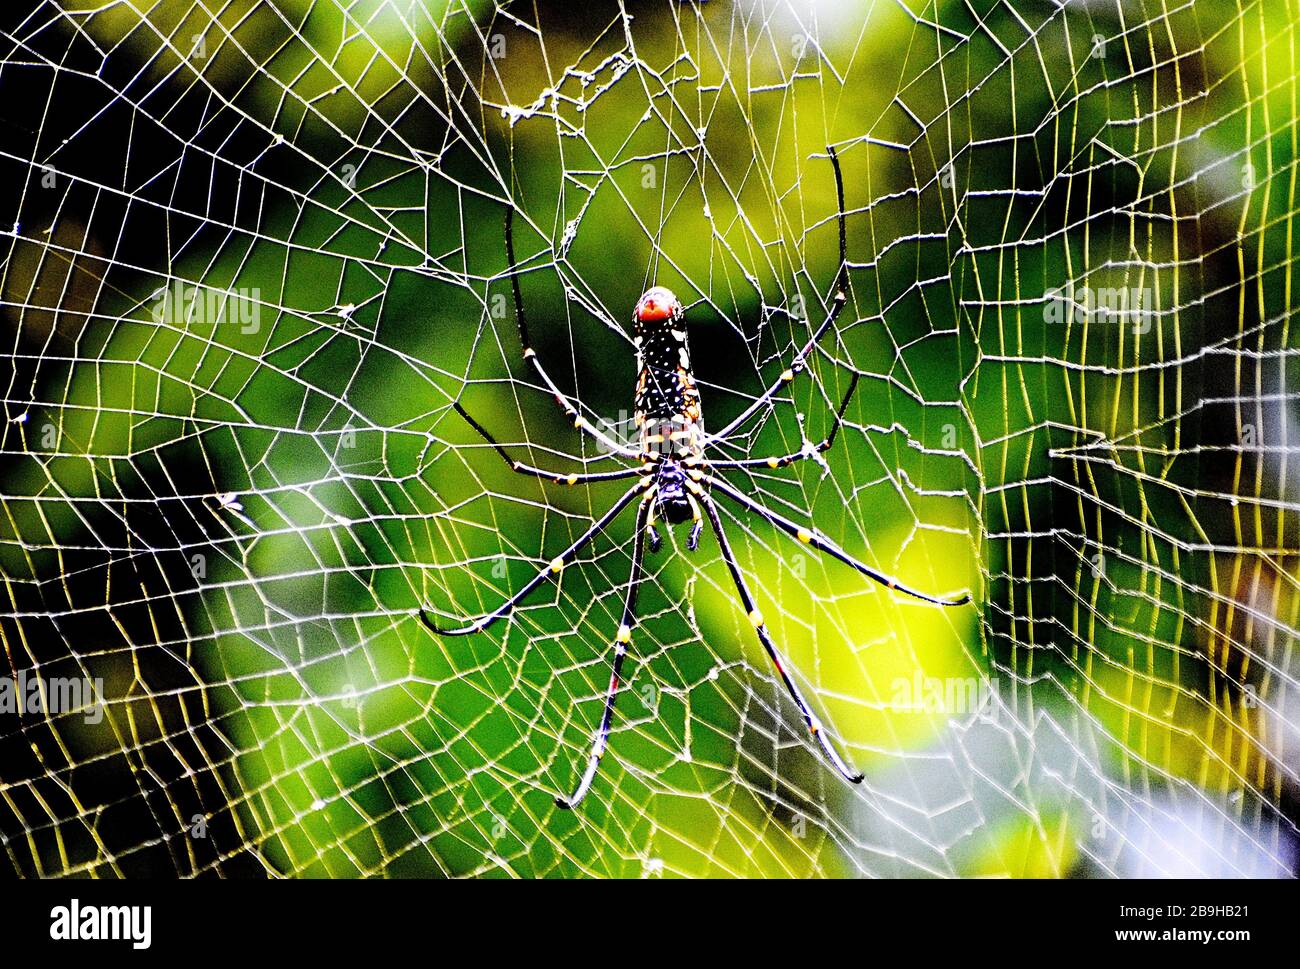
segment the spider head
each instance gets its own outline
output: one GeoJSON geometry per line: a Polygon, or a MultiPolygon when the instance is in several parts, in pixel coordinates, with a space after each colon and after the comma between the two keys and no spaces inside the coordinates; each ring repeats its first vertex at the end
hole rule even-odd
{"type": "Polygon", "coordinates": [[[681,465],[674,461],[668,460],[660,465],[657,474],[656,502],[660,516],[670,525],[682,523],[693,519],[693,511],[687,496],[686,475],[681,465]]]}
{"type": "Polygon", "coordinates": [[[638,326],[652,326],[681,318],[684,309],[677,297],[668,288],[657,286],[646,291],[637,302],[634,314],[634,319],[638,326]]]}

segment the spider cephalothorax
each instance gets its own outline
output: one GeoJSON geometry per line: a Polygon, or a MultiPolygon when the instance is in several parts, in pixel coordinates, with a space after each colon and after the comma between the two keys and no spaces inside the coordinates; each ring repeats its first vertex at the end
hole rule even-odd
{"type": "Polygon", "coordinates": [[[746,613],[812,737],[835,770],[849,782],[861,782],[863,775],[852,770],[836,750],[781,658],[732,551],[711,493],[715,492],[800,541],[839,560],[888,588],[936,605],[955,606],[969,601],[969,595],[946,600],[911,589],[855,558],[821,534],[759,504],[715,472],[725,469],[780,468],[831,448],[859,378],[855,371],[827,438],[783,456],[711,460],[706,455],[775,398],[780,389],[805,368],[808,356],[847,303],[848,274],[843,181],[834,149],[827,149],[835,174],[838,202],[839,268],[825,318],[779,378],[717,434],[704,434],[700,398],[692,371],[682,304],[670,290],[656,286],[646,291],[635,306],[633,322],[638,371],[634,405],[638,440],[635,448],[614,440],[587,421],[572,401],[556,387],[529,343],[511,231],[513,207],[506,209],[506,249],[523,355],[575,426],[599,440],[612,455],[637,460],[637,465],[608,471],[565,474],[538,469],[517,460],[456,401],[454,408],[516,472],[571,485],[634,478],[639,479],[581,536],[498,608],[462,627],[439,628],[422,609],[419,616],[430,630],[443,636],[475,633],[510,613],[549,576],[559,574],[578,552],[639,497],[630,572],[620,626],[614,638],[611,674],[601,718],[586,767],[570,798],[557,797],[559,806],[572,808],[587,794],[607,745],[622,666],[631,640],[647,536],[652,552],[662,543],[654,524],[658,518],[670,525],[693,522],[686,547],[696,549],[706,515],[746,613]]]}
{"type": "Polygon", "coordinates": [[[702,491],[699,485],[691,481],[682,465],[671,459],[662,459],[653,469],[650,486],[653,490],[654,505],[646,525],[649,536],[651,552],[657,552],[661,545],[661,539],[655,527],[655,517],[661,517],[668,525],[677,525],[689,521],[693,523],[687,541],[687,549],[693,552],[697,549],[703,526],[700,504],[695,495],[702,491]]]}

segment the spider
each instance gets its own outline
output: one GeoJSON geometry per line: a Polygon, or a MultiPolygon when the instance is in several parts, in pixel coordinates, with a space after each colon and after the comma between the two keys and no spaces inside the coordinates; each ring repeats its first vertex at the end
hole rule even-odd
{"type": "Polygon", "coordinates": [[[593,436],[610,451],[639,464],[605,472],[563,474],[540,469],[516,460],[457,400],[452,404],[461,417],[518,473],[571,485],[634,478],[639,479],[580,537],[496,609],[457,628],[440,628],[422,607],[419,618],[436,635],[457,636],[480,632],[510,613],[549,576],[558,575],[585,545],[605,530],[632,502],[637,504],[631,568],[620,625],[614,637],[612,667],[602,715],[583,774],[569,797],[555,797],[558,807],[574,809],[589,791],[608,743],[622,667],[631,641],[647,540],[652,554],[661,548],[658,520],[670,526],[691,522],[686,548],[696,551],[707,518],[749,620],[812,736],[835,771],[849,783],[860,783],[865,775],[850,768],[831,741],[785,665],[734,556],[713,497],[714,492],[804,543],[844,563],[881,585],[938,606],[961,606],[971,598],[944,599],[917,591],[859,561],[823,535],[759,504],[716,473],[720,469],[781,468],[831,449],[858,380],[856,371],[825,439],[788,455],[713,461],[705,453],[724,441],[801,372],[821,336],[831,327],[847,301],[848,276],[843,180],[836,152],[828,146],[827,151],[834,170],[838,200],[839,268],[826,317],[780,377],[719,433],[704,433],[700,397],[691,368],[682,304],[670,290],[657,286],[643,293],[632,314],[638,371],[633,416],[640,437],[637,449],[622,445],[585,420],[573,402],[555,384],[530,345],[512,238],[512,206],[505,215],[506,252],[523,355],[575,427],[593,436]]]}

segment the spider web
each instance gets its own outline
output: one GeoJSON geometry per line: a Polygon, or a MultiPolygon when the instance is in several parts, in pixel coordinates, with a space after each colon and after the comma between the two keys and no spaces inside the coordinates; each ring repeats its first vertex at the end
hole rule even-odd
{"type": "Polygon", "coordinates": [[[592,5],[290,0],[9,3],[0,35],[3,415],[0,470],[1,674],[44,699],[0,709],[0,843],[20,875],[1282,875],[1296,868],[1300,503],[1289,435],[1299,350],[1290,323],[1296,194],[1296,4],[1237,0],[657,3],[592,5]],[[650,559],[610,747],[590,795],[574,813],[553,805],[581,773],[602,701],[629,565],[629,513],[514,614],[477,637],[434,638],[413,617],[418,606],[465,618],[494,607],[575,538],[620,494],[618,484],[570,488],[512,474],[450,406],[457,399],[522,459],[566,473],[617,464],[568,423],[520,358],[501,226],[513,204],[521,282],[537,353],[590,421],[626,434],[635,366],[628,319],[638,293],[657,282],[683,297],[708,427],[719,429],[776,378],[824,315],[837,267],[836,194],[826,146],[836,146],[845,181],[851,301],[805,372],[718,453],[731,458],[786,453],[823,437],[854,372],[862,375],[834,449],[786,470],[727,474],[745,492],[918,589],[975,599],[948,611],[904,600],[727,505],[725,524],[772,632],[864,784],[849,788],[823,764],[757,643],[710,535],[692,556],[677,533],[650,559]],[[54,702],[65,683],[86,685],[79,702],[54,702]]]}

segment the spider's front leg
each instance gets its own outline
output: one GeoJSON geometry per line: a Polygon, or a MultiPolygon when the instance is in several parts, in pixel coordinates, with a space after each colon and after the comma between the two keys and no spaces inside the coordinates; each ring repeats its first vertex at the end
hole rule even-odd
{"type": "Polygon", "coordinates": [[[607,746],[617,694],[620,687],[620,676],[636,619],[636,599],[641,580],[647,519],[654,500],[654,493],[652,488],[643,497],[637,513],[631,571],[620,626],[615,637],[611,676],[607,689],[602,717],[593,741],[593,745],[586,768],[572,795],[568,799],[558,795],[555,802],[560,808],[573,809],[585,797],[594,779],[607,746]]]}
{"type": "Polygon", "coordinates": [[[458,628],[444,628],[435,624],[425,609],[421,608],[419,615],[421,622],[433,633],[446,636],[467,635],[481,631],[512,612],[528,595],[550,576],[557,575],[571,562],[578,551],[599,534],[642,492],[652,483],[647,480],[633,486],[580,537],[546,567],[542,569],[521,589],[494,610],[458,628]]]}
{"type": "Polygon", "coordinates": [[[697,485],[692,489],[704,506],[724,559],[738,591],[743,607],[761,642],[806,725],[830,764],[847,782],[858,784],[865,778],[863,774],[851,768],[831,743],[822,724],[813,712],[785,665],[757,607],[731,548],[714,501],[697,485]]]}
{"type": "Polygon", "coordinates": [[[804,527],[760,504],[721,479],[705,476],[703,480],[739,506],[752,512],[804,544],[830,555],[892,591],[901,592],[911,597],[933,605],[948,607],[964,606],[972,600],[968,592],[954,599],[935,596],[909,587],[892,576],[885,574],[850,555],[829,539],[819,533],[804,527]]]}

